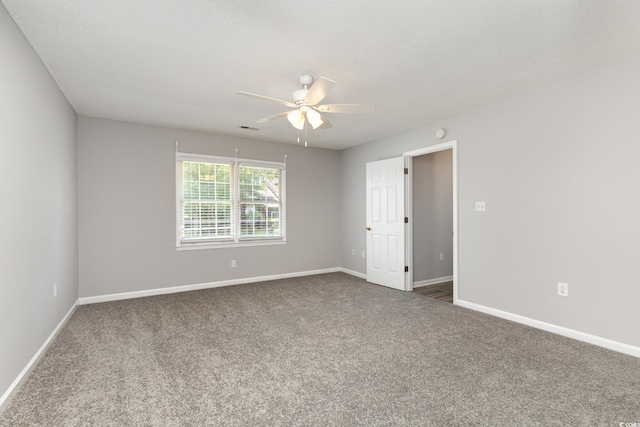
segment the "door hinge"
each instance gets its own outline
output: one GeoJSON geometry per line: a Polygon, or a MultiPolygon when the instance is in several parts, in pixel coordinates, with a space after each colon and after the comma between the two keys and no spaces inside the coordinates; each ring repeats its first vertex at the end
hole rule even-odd
{"type": "Polygon", "coordinates": [[[404,168],[404,174],[408,174],[408,168],[404,168]]]}
{"type": "Polygon", "coordinates": [[[407,266],[405,266],[405,272],[408,272],[409,271],[409,267],[407,266]]]}
{"type": "Polygon", "coordinates": [[[408,217],[405,217],[404,219],[404,223],[408,223],[409,221],[408,217]]]}

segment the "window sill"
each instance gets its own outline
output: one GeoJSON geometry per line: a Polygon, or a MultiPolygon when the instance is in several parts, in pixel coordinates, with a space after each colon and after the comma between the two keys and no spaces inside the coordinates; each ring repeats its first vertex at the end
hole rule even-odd
{"type": "Polygon", "coordinates": [[[183,251],[207,249],[247,247],[259,246],[280,245],[287,244],[286,240],[254,240],[250,241],[230,242],[213,243],[211,242],[201,243],[189,243],[177,246],[176,247],[176,251],[183,251]]]}

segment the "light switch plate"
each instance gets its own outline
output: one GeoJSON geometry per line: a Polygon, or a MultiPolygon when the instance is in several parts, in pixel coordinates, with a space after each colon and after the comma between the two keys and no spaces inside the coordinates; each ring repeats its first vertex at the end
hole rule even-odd
{"type": "Polygon", "coordinates": [[[483,212],[486,211],[486,206],[485,201],[477,201],[475,205],[475,211],[479,212],[483,212]]]}

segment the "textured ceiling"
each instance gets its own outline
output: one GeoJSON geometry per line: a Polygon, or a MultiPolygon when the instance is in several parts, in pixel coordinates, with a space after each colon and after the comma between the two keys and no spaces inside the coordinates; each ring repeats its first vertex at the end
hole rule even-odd
{"type": "Polygon", "coordinates": [[[334,149],[352,146],[407,129],[640,51],[640,1],[634,0],[407,0],[400,2],[384,0],[242,0],[2,0],[78,114],[289,143],[295,143],[297,131],[284,119],[256,125],[255,120],[284,111],[288,108],[234,94],[241,90],[287,100],[298,87],[297,78],[302,73],[331,78],[337,83],[324,103],[357,103],[377,105],[374,115],[327,115],[334,127],[310,132],[309,145],[334,149]],[[239,129],[241,125],[259,127],[257,131],[239,129]]]}

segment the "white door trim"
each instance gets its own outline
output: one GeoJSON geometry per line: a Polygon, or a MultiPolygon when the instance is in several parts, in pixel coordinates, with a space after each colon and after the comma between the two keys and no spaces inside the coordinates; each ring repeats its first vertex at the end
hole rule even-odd
{"type": "Polygon", "coordinates": [[[457,140],[442,143],[403,153],[405,164],[409,171],[405,178],[405,211],[410,220],[405,229],[405,265],[409,265],[409,272],[405,276],[405,289],[409,291],[413,290],[413,236],[412,229],[413,219],[411,214],[413,205],[412,194],[412,165],[413,157],[451,149],[452,150],[453,172],[453,258],[453,303],[458,305],[458,170],[457,147],[457,140]]]}

